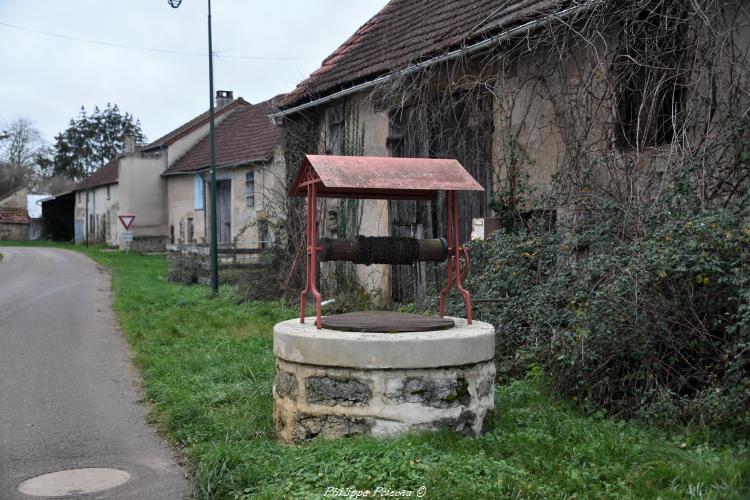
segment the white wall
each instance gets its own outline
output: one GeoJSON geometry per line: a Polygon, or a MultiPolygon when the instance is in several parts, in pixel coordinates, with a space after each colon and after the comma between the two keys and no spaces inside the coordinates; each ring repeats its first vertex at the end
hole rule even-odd
{"type": "MultiPolygon", "coordinates": [[[[89,227],[89,243],[99,242],[112,246],[118,246],[121,229],[118,218],[119,208],[119,189],[117,183],[104,186],[99,186],[88,190],[88,214],[94,216],[94,227],[89,227]]],[[[82,239],[79,243],[86,240],[86,225],[87,201],[86,190],[77,190],[75,194],[75,211],[74,220],[82,224],[82,239]]]]}
{"type": "Polygon", "coordinates": [[[158,236],[166,238],[168,234],[166,181],[161,176],[164,166],[163,155],[142,155],[138,152],[121,158],[119,169],[120,202],[119,209],[121,214],[135,215],[136,219],[131,227],[134,237],[147,237],[158,236]]]}

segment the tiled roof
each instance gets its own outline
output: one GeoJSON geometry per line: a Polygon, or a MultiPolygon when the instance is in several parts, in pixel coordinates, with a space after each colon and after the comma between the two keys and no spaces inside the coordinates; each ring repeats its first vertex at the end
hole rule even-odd
{"type": "Polygon", "coordinates": [[[22,207],[0,207],[0,224],[26,224],[30,223],[28,214],[27,209],[22,207]]]}
{"type": "MultiPolygon", "coordinates": [[[[238,109],[216,126],[216,166],[239,165],[270,158],[275,147],[280,144],[282,128],[273,125],[268,117],[272,110],[272,104],[275,98],[258,104],[238,109]]],[[[210,161],[209,153],[210,143],[209,137],[205,137],[165,171],[165,175],[198,171],[209,167],[210,161]]]]}
{"type": "Polygon", "coordinates": [[[392,0],[377,14],[362,26],[345,42],[323,61],[322,65],[277,104],[283,108],[318,98],[355,84],[360,83],[469,43],[475,42],[528,21],[556,12],[574,3],[585,3],[582,0],[392,0]]]}
{"type": "Polygon", "coordinates": [[[95,187],[101,186],[109,184],[114,184],[118,182],[119,166],[119,159],[114,159],[109,162],[94,172],[75,186],[74,190],[91,189],[95,187]]]}
{"type": "MultiPolygon", "coordinates": [[[[189,121],[142,148],[142,151],[147,151],[165,146],[168,146],[209,121],[209,111],[207,110],[189,121]]],[[[215,116],[218,117],[241,106],[249,106],[249,103],[240,97],[234,100],[230,103],[224,106],[215,109],[215,116]]]]}

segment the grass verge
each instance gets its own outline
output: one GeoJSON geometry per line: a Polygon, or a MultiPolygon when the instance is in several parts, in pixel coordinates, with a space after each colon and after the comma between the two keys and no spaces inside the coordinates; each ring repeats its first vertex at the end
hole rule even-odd
{"type": "Polygon", "coordinates": [[[186,453],[193,467],[196,497],[203,498],[244,498],[322,497],[328,487],[373,490],[378,487],[416,492],[423,485],[426,498],[570,497],[584,498],[746,498],[750,493],[750,456],[746,443],[714,444],[690,435],[649,430],[637,424],[581,415],[565,403],[547,395],[542,384],[532,378],[498,387],[496,429],[473,440],[446,433],[415,435],[384,441],[366,438],[313,442],[303,446],[285,446],[274,441],[271,388],[274,362],[271,350],[273,323],[296,315],[296,311],[277,303],[240,303],[231,288],[222,288],[220,299],[212,299],[208,288],[176,285],[165,281],[165,257],[137,255],[62,245],[83,252],[112,270],[115,308],[143,376],[145,396],[153,403],[152,418],[169,439],[186,453]]]}

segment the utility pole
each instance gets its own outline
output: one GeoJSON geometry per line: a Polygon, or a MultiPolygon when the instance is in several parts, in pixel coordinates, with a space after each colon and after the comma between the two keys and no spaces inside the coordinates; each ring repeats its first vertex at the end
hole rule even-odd
{"type": "MultiPolygon", "coordinates": [[[[212,37],[211,6],[211,0],[208,0],[208,45],[209,67],[209,125],[210,147],[210,195],[209,208],[210,212],[209,216],[210,234],[209,244],[210,248],[210,279],[212,292],[215,297],[218,296],[219,290],[218,263],[217,236],[216,170],[215,124],[214,101],[213,62],[212,37]]],[[[169,5],[175,9],[179,7],[183,0],[167,0],[169,5]]]]}

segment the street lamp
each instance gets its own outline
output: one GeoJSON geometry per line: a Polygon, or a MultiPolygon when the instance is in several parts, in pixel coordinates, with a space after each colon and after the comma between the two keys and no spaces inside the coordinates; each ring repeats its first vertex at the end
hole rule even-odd
{"type": "MultiPolygon", "coordinates": [[[[218,296],[218,287],[219,283],[218,274],[217,239],[216,184],[216,168],[215,127],[214,100],[213,67],[212,34],[211,21],[211,0],[208,0],[208,44],[209,66],[209,115],[210,129],[209,133],[210,139],[210,215],[209,219],[210,229],[210,278],[212,291],[214,296],[218,296]]],[[[183,0],[167,0],[168,4],[173,8],[178,8],[181,4],[183,0]]]]}

